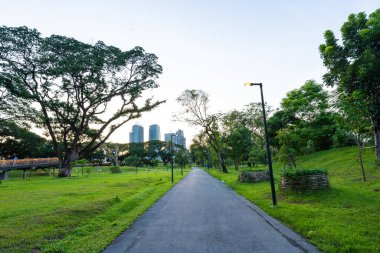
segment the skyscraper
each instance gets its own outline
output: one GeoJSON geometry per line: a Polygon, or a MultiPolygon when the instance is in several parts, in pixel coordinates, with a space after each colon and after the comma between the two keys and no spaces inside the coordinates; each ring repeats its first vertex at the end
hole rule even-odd
{"type": "Polygon", "coordinates": [[[178,131],[176,133],[177,137],[176,138],[176,143],[177,145],[181,145],[182,147],[186,148],[186,138],[184,136],[184,131],[180,129],[178,129],[178,131]]]}
{"type": "Polygon", "coordinates": [[[136,124],[132,126],[132,131],[129,136],[130,138],[130,143],[140,143],[144,142],[144,128],[140,125],[136,124]]]}
{"type": "Polygon", "coordinates": [[[133,132],[130,132],[129,135],[129,141],[130,143],[134,142],[133,139],[134,141],[133,136],[133,132]]]}
{"type": "Polygon", "coordinates": [[[185,148],[186,148],[186,138],[184,136],[184,131],[180,129],[177,129],[179,130],[175,133],[167,133],[163,136],[165,136],[165,142],[170,142],[172,137],[172,139],[174,144],[179,145],[180,145],[185,148]],[[173,135],[173,137],[170,136],[173,135]]]}
{"type": "Polygon", "coordinates": [[[165,133],[164,138],[165,142],[169,143],[171,140],[172,137],[173,143],[176,143],[175,137],[176,139],[175,133],[165,133]],[[170,136],[173,135],[173,137],[170,136]]]}
{"type": "Polygon", "coordinates": [[[149,141],[156,140],[160,140],[160,129],[159,125],[155,124],[149,126],[149,141]]]}

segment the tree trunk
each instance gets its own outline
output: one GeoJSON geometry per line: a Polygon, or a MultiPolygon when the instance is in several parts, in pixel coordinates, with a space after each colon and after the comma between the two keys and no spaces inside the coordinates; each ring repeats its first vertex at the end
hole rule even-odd
{"type": "Polygon", "coordinates": [[[239,161],[237,160],[235,160],[234,163],[235,170],[238,170],[239,161]]]}
{"type": "Polygon", "coordinates": [[[211,159],[211,155],[210,151],[208,151],[208,155],[207,168],[209,169],[213,167],[212,164],[211,159]]]}
{"type": "Polygon", "coordinates": [[[118,154],[119,152],[119,147],[116,145],[114,152],[115,152],[115,166],[119,166],[118,154]]]}
{"type": "Polygon", "coordinates": [[[58,177],[67,177],[71,175],[72,166],[72,162],[78,159],[78,155],[75,149],[74,148],[62,161],[62,166],[59,168],[58,177]]]}
{"type": "Polygon", "coordinates": [[[63,166],[63,167],[59,169],[58,176],[59,177],[66,177],[70,176],[71,172],[71,165],[69,166],[63,166]]]}
{"type": "Polygon", "coordinates": [[[379,160],[380,160],[380,133],[379,133],[380,131],[379,126],[376,124],[375,123],[373,128],[374,134],[375,150],[376,155],[376,159],[379,160]]]}
{"type": "Polygon", "coordinates": [[[358,149],[358,153],[361,169],[364,182],[365,180],[366,182],[366,178],[363,164],[362,155],[362,147],[360,139],[360,135],[358,133],[357,135],[357,139],[358,149]]]}
{"type": "Polygon", "coordinates": [[[227,167],[226,167],[224,159],[221,153],[219,152],[217,152],[221,167],[222,167],[222,172],[224,173],[228,173],[227,167]]]}

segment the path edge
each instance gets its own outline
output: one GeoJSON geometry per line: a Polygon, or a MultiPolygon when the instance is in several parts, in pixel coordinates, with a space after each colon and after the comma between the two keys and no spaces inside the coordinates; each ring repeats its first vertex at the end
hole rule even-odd
{"type": "Polygon", "coordinates": [[[321,252],[312,244],[305,238],[300,235],[288,227],[283,224],[279,221],[266,213],[260,208],[255,204],[248,200],[242,195],[237,193],[232,188],[227,186],[223,180],[220,180],[214,177],[202,169],[204,171],[210,176],[215,179],[226,188],[234,195],[238,198],[242,200],[247,206],[249,208],[261,217],[263,218],[266,223],[267,223],[277,231],[287,240],[293,245],[299,248],[306,253],[317,253],[321,252]]]}

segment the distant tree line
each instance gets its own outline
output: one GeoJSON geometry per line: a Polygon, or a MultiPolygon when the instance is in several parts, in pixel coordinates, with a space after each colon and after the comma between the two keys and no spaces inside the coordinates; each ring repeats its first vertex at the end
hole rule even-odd
{"type": "Polygon", "coordinates": [[[172,153],[173,155],[175,164],[184,167],[191,162],[189,152],[185,147],[167,142],[156,140],[140,143],[106,143],[99,149],[85,157],[90,162],[100,164],[105,163],[118,166],[119,165],[124,165],[136,167],[147,166],[156,167],[161,163],[166,166],[170,164],[172,160],[172,153]]]}
{"type": "Polygon", "coordinates": [[[186,148],[180,145],[174,144],[170,142],[166,142],[157,140],[155,140],[142,143],[131,143],[127,144],[127,149],[125,155],[121,156],[122,161],[125,165],[136,166],[157,166],[161,161],[165,166],[168,165],[172,162],[172,157],[174,158],[173,162],[179,166],[184,167],[190,163],[190,157],[188,152],[186,148]]]}

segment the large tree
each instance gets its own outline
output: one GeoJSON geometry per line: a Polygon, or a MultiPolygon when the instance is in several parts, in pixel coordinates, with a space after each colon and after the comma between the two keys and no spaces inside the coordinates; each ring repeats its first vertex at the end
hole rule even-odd
{"type": "Polygon", "coordinates": [[[221,135],[219,129],[219,123],[220,115],[216,114],[210,114],[208,110],[209,104],[209,98],[207,93],[201,90],[190,90],[186,89],[177,99],[177,103],[178,101],[182,107],[183,111],[177,114],[178,120],[185,122],[192,126],[201,127],[203,132],[207,137],[207,141],[216,154],[223,172],[227,173],[228,171],[224,161],[223,144],[221,140],[221,135]]]}
{"type": "Polygon", "coordinates": [[[282,99],[281,104],[281,108],[289,114],[295,116],[293,117],[299,121],[304,120],[309,122],[313,120],[317,117],[322,113],[326,112],[329,106],[328,102],[329,98],[328,92],[323,89],[322,85],[318,84],[313,80],[308,80],[298,89],[294,89],[287,93],[286,97],[282,99]]]}
{"type": "Polygon", "coordinates": [[[223,138],[227,146],[228,152],[230,156],[234,163],[235,170],[238,170],[240,164],[243,159],[248,159],[249,152],[253,145],[252,141],[251,132],[250,130],[244,127],[240,127],[238,128],[234,128],[224,134],[223,138]]]}
{"type": "MultiPolygon", "coordinates": [[[[236,170],[239,164],[243,159],[253,161],[260,161],[265,163],[266,155],[261,155],[266,153],[265,141],[264,124],[262,114],[262,103],[251,103],[246,105],[242,111],[234,110],[224,115],[223,120],[223,135],[225,138],[225,143],[227,144],[230,157],[234,160],[235,168],[236,170]]],[[[265,111],[270,115],[273,109],[265,103],[265,111]]]]}
{"type": "Polygon", "coordinates": [[[296,118],[292,113],[282,110],[283,109],[278,109],[273,115],[269,117],[267,122],[268,124],[268,134],[270,142],[271,147],[278,151],[281,147],[279,138],[278,133],[280,130],[285,128],[289,126],[290,125],[298,124],[300,120],[296,118]]]}
{"type": "Polygon", "coordinates": [[[24,27],[2,27],[0,29],[0,90],[6,95],[2,102],[0,114],[8,116],[16,114],[18,118],[33,123],[35,127],[43,128],[50,137],[60,161],[59,176],[65,177],[71,174],[71,163],[75,160],[88,154],[95,150],[104,143],[114,131],[130,120],[141,116],[143,112],[153,109],[164,101],[153,102],[149,99],[140,107],[137,102],[141,97],[144,90],[158,87],[156,80],[162,69],[157,62],[157,58],[154,54],[146,53],[140,46],[126,52],[112,46],[108,46],[101,42],[91,45],[67,37],[55,35],[43,38],[37,30],[24,27]]]}
{"type": "Polygon", "coordinates": [[[380,42],[380,8],[368,16],[365,13],[351,14],[341,28],[342,44],[338,44],[338,40],[332,31],[328,30],[324,33],[325,40],[325,44],[320,45],[319,50],[324,63],[328,71],[323,77],[325,83],[329,86],[336,86],[338,92],[343,95],[340,97],[354,98],[353,94],[356,92],[362,94],[364,98],[362,110],[367,111],[370,116],[370,121],[374,135],[376,150],[376,157],[380,160],[380,42]]]}
{"type": "Polygon", "coordinates": [[[172,158],[171,151],[171,144],[166,142],[163,142],[163,144],[161,148],[158,152],[158,155],[160,159],[161,159],[165,166],[170,162],[172,158]]]}
{"type": "Polygon", "coordinates": [[[283,128],[277,130],[278,140],[281,147],[279,151],[281,159],[286,159],[289,154],[295,155],[303,154],[330,148],[333,144],[333,137],[336,131],[335,114],[329,110],[329,94],[324,90],[322,85],[312,80],[308,80],[299,89],[295,89],[287,93],[287,96],[281,101],[281,113],[274,114],[278,118],[274,121],[286,120],[280,124],[277,122],[277,126],[273,126],[274,120],[270,119],[271,127],[279,128],[282,124],[283,128]]]}
{"type": "MultiPolygon", "coordinates": [[[[234,110],[224,115],[223,119],[224,127],[224,131],[229,132],[233,132],[237,128],[244,128],[248,129],[251,133],[252,141],[258,146],[263,149],[265,149],[265,142],[264,125],[262,113],[262,103],[251,103],[246,105],[242,111],[234,110]]],[[[270,115],[273,109],[265,103],[265,110],[268,115],[270,115]]]]}
{"type": "Polygon", "coordinates": [[[210,157],[210,152],[208,148],[207,142],[206,142],[204,133],[200,132],[192,139],[192,143],[190,145],[190,152],[192,160],[198,165],[196,166],[203,166],[209,168],[211,164],[210,157]]]}
{"type": "Polygon", "coordinates": [[[164,148],[165,143],[159,140],[152,140],[145,143],[145,163],[148,165],[152,166],[157,165],[158,160],[159,156],[159,152],[164,148]]]}
{"type": "Polygon", "coordinates": [[[229,157],[233,160],[236,171],[237,169],[243,159],[248,160],[248,156],[251,148],[253,147],[252,129],[255,126],[251,126],[252,120],[251,115],[247,113],[249,106],[246,106],[244,111],[233,110],[225,114],[224,115],[222,120],[223,124],[222,126],[223,132],[223,141],[225,142],[229,157]],[[247,125],[251,125],[248,128],[247,125]]]}

